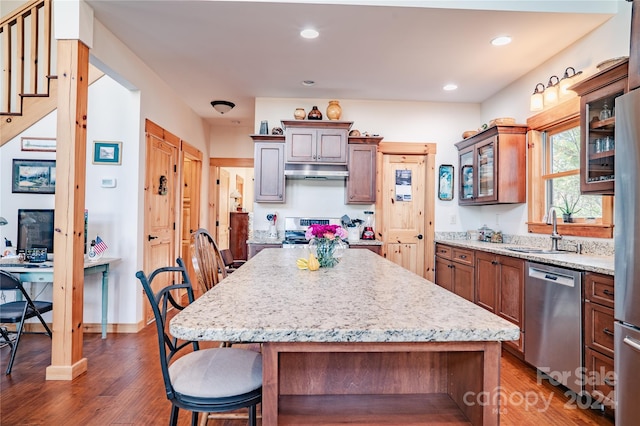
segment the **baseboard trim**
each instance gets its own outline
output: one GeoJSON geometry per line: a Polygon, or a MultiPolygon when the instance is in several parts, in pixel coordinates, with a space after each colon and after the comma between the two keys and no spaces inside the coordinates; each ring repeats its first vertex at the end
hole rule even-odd
{"type": "MultiPolygon", "coordinates": [[[[137,333],[144,328],[145,324],[143,321],[137,323],[115,324],[111,323],[107,325],[107,333],[137,333]]],[[[99,323],[86,323],[82,325],[83,333],[102,333],[102,325],[99,323]]],[[[24,329],[25,332],[34,333],[45,333],[44,327],[39,323],[26,323],[24,329]]],[[[15,332],[15,326],[8,325],[8,330],[15,332]]],[[[52,323],[46,324],[53,330],[52,323]]]]}

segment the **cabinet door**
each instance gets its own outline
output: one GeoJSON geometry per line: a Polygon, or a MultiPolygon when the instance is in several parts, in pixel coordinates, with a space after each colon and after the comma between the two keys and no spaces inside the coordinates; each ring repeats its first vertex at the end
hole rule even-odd
{"type": "Polygon", "coordinates": [[[472,204],[475,197],[474,164],[474,150],[472,146],[460,151],[459,156],[460,172],[460,176],[459,180],[460,184],[459,195],[459,204],[472,204]]]}
{"type": "Polygon", "coordinates": [[[452,262],[453,276],[453,292],[458,295],[474,303],[474,294],[475,290],[474,281],[474,267],[472,266],[461,264],[457,262],[452,262]]]}
{"type": "Polygon", "coordinates": [[[316,161],[316,129],[302,128],[286,128],[286,163],[307,163],[316,161]]]}
{"type": "Polygon", "coordinates": [[[284,143],[264,142],[255,142],[254,147],[254,198],[256,202],[285,202],[284,152],[284,143]]]}
{"type": "Polygon", "coordinates": [[[497,262],[494,255],[488,252],[476,251],[476,265],[475,269],[476,279],[476,303],[494,314],[496,312],[497,290],[497,262]]]}
{"type": "Polygon", "coordinates": [[[475,181],[477,189],[476,202],[483,203],[496,200],[497,198],[496,178],[497,174],[496,166],[497,162],[497,148],[497,135],[477,144],[476,149],[476,164],[477,176],[475,181]]]}
{"type": "Polygon", "coordinates": [[[248,228],[248,213],[244,212],[230,212],[229,235],[229,248],[233,256],[233,260],[247,260],[247,250],[248,228]]]}
{"type": "Polygon", "coordinates": [[[498,297],[497,314],[523,329],[524,282],[524,260],[506,256],[495,256],[499,265],[499,288],[498,297]]]}
{"type": "Polygon", "coordinates": [[[349,160],[349,175],[346,181],[345,203],[350,204],[373,204],[376,200],[375,184],[376,180],[376,155],[377,145],[355,144],[349,144],[349,152],[348,156],[349,160]]]}
{"type": "Polygon", "coordinates": [[[453,292],[453,286],[451,266],[451,262],[436,255],[435,262],[435,283],[440,286],[452,292],[453,292]]]}
{"type": "Polygon", "coordinates": [[[316,137],[316,158],[317,162],[344,164],[347,164],[347,141],[348,135],[346,130],[342,129],[318,129],[316,137]]]}

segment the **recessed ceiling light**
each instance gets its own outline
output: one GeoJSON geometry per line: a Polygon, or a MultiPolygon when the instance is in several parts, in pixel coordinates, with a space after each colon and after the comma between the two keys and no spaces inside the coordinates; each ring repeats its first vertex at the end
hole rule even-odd
{"type": "Polygon", "coordinates": [[[315,85],[315,81],[311,80],[305,80],[300,83],[304,86],[311,86],[315,85]]]}
{"type": "Polygon", "coordinates": [[[501,46],[509,44],[512,40],[510,36],[500,36],[491,40],[491,44],[495,46],[501,46]]]}
{"type": "Polygon", "coordinates": [[[319,36],[319,32],[313,29],[312,29],[308,28],[310,29],[305,29],[300,32],[300,34],[303,38],[310,39],[314,39],[318,37],[319,36]]]}
{"type": "Polygon", "coordinates": [[[452,91],[457,89],[459,87],[456,84],[450,83],[443,86],[443,90],[448,91],[452,91]]]}

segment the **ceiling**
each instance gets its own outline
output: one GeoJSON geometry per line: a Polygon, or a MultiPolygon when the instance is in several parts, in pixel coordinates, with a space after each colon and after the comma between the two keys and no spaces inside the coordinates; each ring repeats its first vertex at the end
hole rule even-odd
{"type": "Polygon", "coordinates": [[[466,1],[351,1],[308,2],[232,1],[153,1],[85,0],[94,10],[94,16],[162,78],[199,115],[215,125],[253,126],[255,97],[454,102],[482,102],[611,18],[612,1],[466,1]],[[237,106],[230,112],[221,116],[209,103],[217,99],[232,101],[237,106]],[[494,47],[489,43],[493,37],[507,34],[514,39],[508,46],[494,47]],[[321,35],[313,40],[302,39],[298,33],[307,26],[317,29],[321,35]],[[458,85],[458,90],[446,92],[441,87],[452,82],[458,85]],[[301,84],[303,80],[313,80],[316,84],[308,88],[301,84]],[[477,10],[479,5],[495,10],[477,10]],[[472,2],[475,10],[465,9],[472,2]],[[520,8],[528,11],[503,10],[520,8]],[[531,12],[532,4],[539,10],[531,12]],[[578,10],[588,6],[590,11],[578,10]]]}

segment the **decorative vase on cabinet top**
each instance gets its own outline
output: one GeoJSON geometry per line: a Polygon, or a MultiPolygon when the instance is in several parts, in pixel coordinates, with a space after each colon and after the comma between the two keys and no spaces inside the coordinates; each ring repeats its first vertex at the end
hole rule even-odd
{"type": "Polygon", "coordinates": [[[338,100],[330,100],[326,111],[326,115],[329,120],[339,120],[341,116],[342,112],[342,109],[340,105],[338,100]]]}
{"type": "Polygon", "coordinates": [[[294,112],[294,118],[297,120],[304,120],[306,116],[306,113],[304,109],[302,108],[296,108],[294,112]]]}
{"type": "Polygon", "coordinates": [[[312,110],[309,113],[307,118],[310,120],[322,120],[322,113],[318,110],[317,106],[313,106],[312,110]]]}

